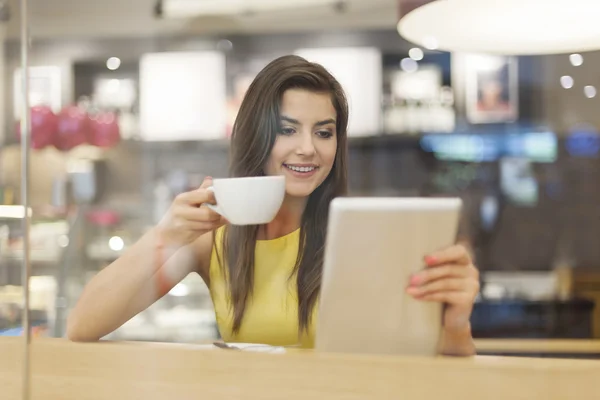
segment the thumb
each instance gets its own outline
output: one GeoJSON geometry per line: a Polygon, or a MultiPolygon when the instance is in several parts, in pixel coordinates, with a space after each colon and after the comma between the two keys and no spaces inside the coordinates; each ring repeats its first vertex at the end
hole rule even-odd
{"type": "Polygon", "coordinates": [[[213,185],[213,181],[212,177],[208,176],[206,177],[205,177],[199,189],[205,189],[213,185]]]}

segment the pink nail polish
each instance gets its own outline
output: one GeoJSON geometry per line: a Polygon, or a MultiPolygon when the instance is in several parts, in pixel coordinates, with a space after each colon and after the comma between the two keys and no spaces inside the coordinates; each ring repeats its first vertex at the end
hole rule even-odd
{"type": "Polygon", "coordinates": [[[417,275],[412,275],[410,279],[410,284],[413,285],[418,285],[421,281],[420,277],[417,275]]]}
{"type": "Polygon", "coordinates": [[[433,265],[437,263],[437,259],[435,257],[431,256],[426,256],[425,259],[426,264],[431,265],[433,265]]]}

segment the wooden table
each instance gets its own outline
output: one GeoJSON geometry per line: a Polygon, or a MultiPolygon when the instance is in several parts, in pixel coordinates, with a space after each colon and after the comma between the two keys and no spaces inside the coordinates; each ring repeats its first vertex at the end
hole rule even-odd
{"type": "Polygon", "coordinates": [[[480,353],[530,354],[554,354],[558,355],[562,354],[583,355],[598,356],[600,359],[600,340],[595,339],[591,340],[575,339],[479,339],[475,341],[477,350],[480,353]]]}
{"type": "MultiPolygon", "coordinates": [[[[562,400],[576,396],[577,400],[598,398],[597,382],[600,375],[600,361],[540,359],[507,357],[431,358],[329,354],[295,350],[284,354],[265,354],[216,349],[209,350],[192,345],[106,342],[90,344],[78,344],[59,339],[35,339],[31,348],[32,370],[32,400],[116,400],[259,399],[312,400],[397,399],[526,400],[562,400]]],[[[0,338],[0,399],[5,400],[20,400],[23,338],[0,338]]]]}

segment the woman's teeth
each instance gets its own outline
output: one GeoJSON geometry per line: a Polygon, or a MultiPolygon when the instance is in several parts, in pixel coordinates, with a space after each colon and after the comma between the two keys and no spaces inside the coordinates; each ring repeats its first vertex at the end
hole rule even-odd
{"type": "Polygon", "coordinates": [[[285,165],[285,167],[291,170],[298,172],[310,172],[312,171],[317,168],[315,166],[305,167],[301,167],[289,165],[285,165]]]}

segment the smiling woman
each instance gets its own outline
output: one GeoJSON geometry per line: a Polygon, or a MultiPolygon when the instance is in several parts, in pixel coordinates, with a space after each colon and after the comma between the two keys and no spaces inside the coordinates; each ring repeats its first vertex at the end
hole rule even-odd
{"type": "MultiPolygon", "coordinates": [[[[248,88],[232,130],[230,175],[234,177],[285,176],[285,197],[277,215],[268,224],[239,226],[230,224],[205,204],[215,202],[211,179],[207,178],[198,189],[179,195],[160,224],[94,278],[88,285],[69,319],[68,336],[75,340],[97,340],[152,304],[191,272],[198,272],[208,285],[222,338],[228,342],[236,342],[309,347],[314,346],[316,307],[321,285],[329,207],[334,198],[345,195],[347,190],[347,141],[348,107],[346,97],[339,82],[323,67],[297,56],[284,56],[273,61],[262,70],[248,88]]],[[[425,260],[428,268],[412,277],[409,288],[398,288],[419,301],[446,302],[442,352],[467,356],[474,351],[470,330],[469,318],[478,286],[477,271],[463,246],[454,246],[431,255],[425,260]]]]}
{"type": "Polygon", "coordinates": [[[204,204],[215,202],[209,177],[198,190],[179,195],[162,221],[116,261],[102,271],[89,283],[69,319],[68,334],[72,340],[98,340],[150,305],[191,272],[198,272],[209,286],[221,335],[227,341],[312,346],[314,338],[314,312],[320,287],[329,203],[336,197],[345,195],[347,188],[347,152],[346,135],[348,120],[347,100],[339,82],[323,67],[297,56],[286,56],[274,60],[259,73],[248,89],[232,129],[230,176],[235,177],[282,175],[286,176],[286,195],[279,213],[271,223],[264,225],[236,226],[230,224],[204,204]]]}

